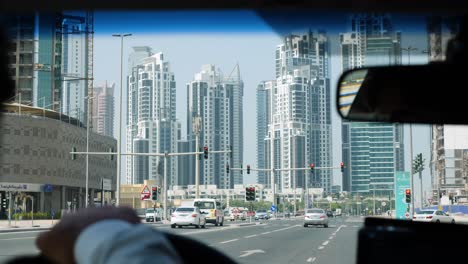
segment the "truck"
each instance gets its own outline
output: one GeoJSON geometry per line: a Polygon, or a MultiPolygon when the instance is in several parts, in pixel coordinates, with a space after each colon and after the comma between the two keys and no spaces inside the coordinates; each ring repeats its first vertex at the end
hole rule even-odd
{"type": "Polygon", "coordinates": [[[341,208],[337,208],[335,211],[334,215],[337,216],[342,216],[342,209],[341,208]]]}

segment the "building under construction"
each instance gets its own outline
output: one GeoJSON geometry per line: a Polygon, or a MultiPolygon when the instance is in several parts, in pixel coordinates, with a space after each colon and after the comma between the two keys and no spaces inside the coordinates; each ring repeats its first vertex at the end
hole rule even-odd
{"type": "Polygon", "coordinates": [[[18,103],[60,111],[84,122],[87,116],[85,96],[92,93],[93,69],[93,12],[74,12],[72,13],[41,13],[14,15],[5,18],[7,33],[10,41],[9,60],[9,73],[14,82],[15,90],[15,96],[10,100],[18,103]]]}

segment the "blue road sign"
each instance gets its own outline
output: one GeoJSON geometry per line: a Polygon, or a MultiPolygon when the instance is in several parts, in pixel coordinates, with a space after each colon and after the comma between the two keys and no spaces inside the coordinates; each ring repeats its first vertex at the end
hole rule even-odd
{"type": "Polygon", "coordinates": [[[406,219],[406,215],[409,204],[405,202],[405,190],[410,188],[410,173],[408,172],[401,172],[397,171],[395,174],[395,195],[396,215],[396,219],[406,219]]]}
{"type": "Polygon", "coordinates": [[[270,209],[270,211],[276,211],[277,209],[275,205],[272,205],[270,209]]]}

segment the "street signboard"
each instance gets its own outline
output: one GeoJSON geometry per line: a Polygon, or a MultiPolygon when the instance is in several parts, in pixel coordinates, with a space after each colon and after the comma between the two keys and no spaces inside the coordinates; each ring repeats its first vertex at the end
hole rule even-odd
{"type": "Polygon", "coordinates": [[[406,219],[406,215],[409,204],[406,203],[405,190],[410,188],[410,173],[408,172],[401,172],[401,171],[395,173],[395,205],[396,219],[406,219]]]}
{"type": "Polygon", "coordinates": [[[433,199],[431,198],[429,198],[428,201],[429,204],[432,204],[433,199]]]}
{"type": "Polygon", "coordinates": [[[386,206],[386,202],[382,202],[381,204],[382,206],[386,206]]]}
{"type": "Polygon", "coordinates": [[[101,181],[102,187],[102,189],[106,191],[111,191],[111,179],[108,179],[102,178],[102,183],[101,181]]]}
{"type": "Polygon", "coordinates": [[[277,209],[275,205],[272,205],[270,209],[270,211],[271,211],[275,212],[277,209]]]}
{"type": "Polygon", "coordinates": [[[151,196],[151,193],[147,185],[146,184],[141,192],[141,200],[150,200],[151,196]]]}
{"type": "Polygon", "coordinates": [[[410,215],[409,212],[406,212],[405,214],[405,218],[408,219],[409,219],[410,215]]]}

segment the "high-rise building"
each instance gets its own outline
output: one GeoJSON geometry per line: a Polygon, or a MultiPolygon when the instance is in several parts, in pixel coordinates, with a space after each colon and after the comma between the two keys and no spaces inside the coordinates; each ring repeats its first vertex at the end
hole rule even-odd
{"type": "Polygon", "coordinates": [[[9,70],[15,86],[15,101],[18,102],[21,96],[21,103],[58,110],[58,105],[61,99],[61,79],[62,57],[62,24],[63,18],[62,14],[51,15],[27,14],[9,16],[5,18],[6,27],[8,36],[11,43],[9,55],[9,70]]]}
{"type": "Polygon", "coordinates": [[[62,66],[63,78],[62,109],[64,113],[79,120],[84,123],[86,122],[87,104],[86,95],[87,97],[87,83],[85,79],[86,63],[86,35],[80,33],[85,31],[86,23],[84,14],[74,13],[64,14],[63,23],[63,38],[62,36],[63,44],[63,68],[62,66]]]}
{"type": "MultiPolygon", "coordinates": [[[[270,101],[268,100],[270,91],[276,86],[276,81],[264,81],[259,84],[257,88],[256,99],[256,113],[257,117],[256,120],[257,128],[256,132],[257,142],[257,168],[262,169],[267,168],[265,136],[266,137],[268,133],[268,125],[270,118],[270,101]]],[[[270,183],[269,173],[262,171],[257,171],[257,183],[266,185],[270,183]]]]}
{"type": "Polygon", "coordinates": [[[191,150],[194,151],[195,147],[195,136],[192,130],[192,122],[195,117],[200,117],[202,126],[199,138],[199,146],[206,146],[211,150],[227,150],[232,146],[232,156],[228,153],[217,153],[209,154],[209,158],[200,161],[200,184],[215,184],[220,188],[233,188],[234,184],[243,184],[242,174],[238,171],[233,171],[229,174],[226,173],[225,167],[227,163],[233,168],[238,168],[241,166],[243,157],[243,107],[242,103],[243,93],[243,83],[240,76],[240,72],[238,64],[229,76],[224,75],[212,65],[203,65],[200,73],[195,74],[193,81],[187,84],[188,96],[188,108],[187,131],[188,139],[191,143],[191,150]]]}
{"type": "MultiPolygon", "coordinates": [[[[133,139],[137,137],[138,127],[137,125],[138,121],[138,86],[134,85],[130,88],[129,79],[127,77],[127,112],[126,143],[126,147],[127,151],[133,151],[133,139]]],[[[129,54],[128,63],[128,70],[127,75],[136,78],[132,81],[138,84],[139,76],[138,72],[140,68],[138,65],[142,59],[147,58],[153,55],[152,48],[145,46],[140,46],[136,47],[133,47],[133,52],[129,54]]],[[[134,159],[130,157],[126,157],[126,180],[128,184],[133,184],[133,161],[134,159]]]]}
{"type": "MultiPolygon", "coordinates": [[[[403,126],[394,124],[382,123],[375,123],[342,121],[342,160],[345,164],[343,176],[343,191],[366,194],[374,191],[378,196],[393,193],[395,171],[404,171],[404,145],[403,126]]],[[[388,15],[372,14],[360,14],[351,16],[351,32],[340,34],[342,65],[343,71],[357,67],[396,64],[401,64],[401,33],[393,31],[391,20],[388,15]]]]}
{"type": "Polygon", "coordinates": [[[93,90],[92,116],[93,130],[97,133],[108,136],[113,137],[114,115],[114,94],[115,84],[113,83],[109,85],[106,81],[103,85],[94,87],[93,90]]]}
{"type": "MultiPolygon", "coordinates": [[[[135,139],[144,139],[148,140],[148,153],[170,153],[177,152],[177,131],[176,108],[176,86],[174,75],[171,71],[169,62],[165,60],[164,54],[160,52],[141,60],[137,65],[133,67],[131,74],[128,78],[129,101],[128,106],[129,111],[127,135],[127,151],[135,151],[136,146],[129,145],[130,142],[135,143],[135,139]],[[136,129],[136,134],[132,134],[135,127],[136,129]]],[[[163,157],[155,157],[153,156],[148,158],[148,179],[155,180],[161,184],[162,177],[163,157]]],[[[138,164],[139,157],[135,156],[130,163],[127,157],[127,164],[132,164],[127,169],[127,179],[133,184],[139,184],[141,179],[135,177],[135,168],[138,164]]],[[[177,177],[177,159],[172,158],[167,161],[168,183],[171,186],[177,177]]]]}
{"type": "MultiPolygon", "coordinates": [[[[329,43],[326,33],[322,31],[314,32],[310,31],[302,34],[292,34],[285,37],[283,44],[276,46],[276,80],[272,82],[262,82],[257,91],[258,100],[267,100],[263,104],[265,109],[257,109],[258,117],[266,118],[268,124],[266,134],[263,138],[265,143],[258,143],[258,156],[264,159],[265,168],[270,168],[273,161],[273,167],[278,169],[299,168],[307,167],[309,163],[314,163],[318,167],[330,167],[332,162],[330,94],[329,67],[330,69],[329,43]]],[[[275,181],[280,191],[296,187],[306,187],[305,171],[282,171],[275,173],[275,181]]],[[[328,170],[314,172],[315,178],[309,177],[308,187],[323,187],[326,192],[330,192],[332,172],[328,170]]],[[[256,129],[261,132],[265,129],[259,118],[259,125],[256,129]]],[[[262,136],[258,134],[258,141],[262,136]]],[[[263,175],[263,177],[272,177],[263,175]]]]}

